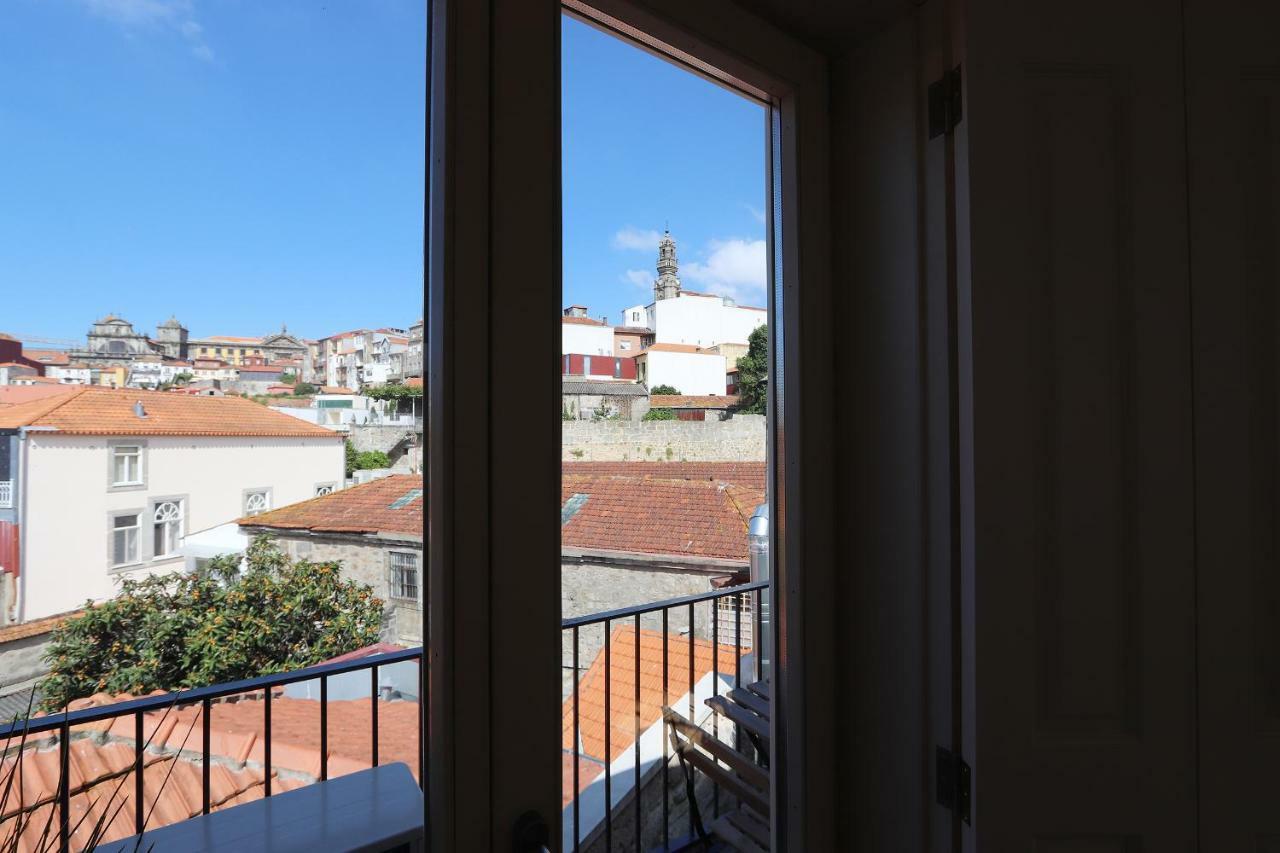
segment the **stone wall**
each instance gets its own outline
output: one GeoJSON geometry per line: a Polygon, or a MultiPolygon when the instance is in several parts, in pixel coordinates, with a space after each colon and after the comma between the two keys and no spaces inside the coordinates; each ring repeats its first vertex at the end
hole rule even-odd
{"type": "Polygon", "coordinates": [[[766,457],[766,429],[764,416],[738,414],[727,420],[689,421],[645,421],[637,422],[615,421],[563,421],[562,426],[562,461],[764,461],[766,457]]]}
{"type": "Polygon", "coordinates": [[[419,555],[419,596],[424,592],[424,578],[421,544],[393,544],[386,541],[359,542],[337,537],[290,537],[276,533],[278,541],[289,557],[317,562],[336,561],[341,563],[343,577],[372,587],[375,594],[386,603],[382,636],[383,641],[411,646],[422,644],[422,602],[415,604],[400,600],[391,600],[389,593],[389,563],[388,552],[392,550],[416,550],[419,555]]]}
{"type": "MultiPolygon", "coordinates": [[[[710,591],[712,579],[731,573],[728,569],[714,572],[562,562],[562,618],[581,616],[710,591]]],[[[596,658],[604,644],[604,625],[580,627],[578,639],[578,674],[583,673],[596,658]]],[[[562,696],[571,693],[574,680],[572,631],[562,631],[562,696]]],[[[710,639],[713,604],[700,602],[693,607],[695,636],[710,639]]],[[[673,635],[688,636],[688,608],[669,611],[667,629],[673,635]]],[[[662,618],[660,612],[641,616],[640,625],[642,630],[662,631],[662,618]]],[[[626,620],[626,625],[634,625],[634,618],[626,620]]],[[[614,623],[614,628],[622,627],[622,623],[614,623]]]]}

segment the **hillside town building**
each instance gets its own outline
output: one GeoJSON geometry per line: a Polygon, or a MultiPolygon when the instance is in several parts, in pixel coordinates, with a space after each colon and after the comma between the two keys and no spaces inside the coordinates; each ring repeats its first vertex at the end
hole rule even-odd
{"type": "Polygon", "coordinates": [[[0,405],[0,624],[52,616],[113,595],[119,577],[181,569],[184,563],[178,549],[184,534],[262,510],[311,498],[320,487],[337,488],[345,475],[342,439],[332,431],[280,414],[247,399],[56,385],[48,395],[31,392],[27,399],[0,405]]]}

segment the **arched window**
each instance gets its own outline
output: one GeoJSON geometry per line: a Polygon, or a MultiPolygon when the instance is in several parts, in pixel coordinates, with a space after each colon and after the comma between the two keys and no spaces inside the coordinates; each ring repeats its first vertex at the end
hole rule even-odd
{"type": "Polygon", "coordinates": [[[120,340],[111,340],[107,342],[107,351],[111,353],[127,353],[127,347],[125,342],[120,340]]]}
{"type": "Polygon", "coordinates": [[[158,558],[172,554],[177,550],[182,534],[182,528],[183,522],[181,501],[166,501],[156,505],[153,517],[153,557],[158,558]]]}
{"type": "Polygon", "coordinates": [[[269,493],[262,491],[249,493],[246,497],[245,506],[245,511],[246,515],[251,516],[257,515],[270,509],[269,493]]]}

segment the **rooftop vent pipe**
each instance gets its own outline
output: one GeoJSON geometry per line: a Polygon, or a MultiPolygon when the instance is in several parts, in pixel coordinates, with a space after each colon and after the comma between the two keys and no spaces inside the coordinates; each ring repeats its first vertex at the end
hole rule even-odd
{"type": "Polygon", "coordinates": [[[133,409],[135,416],[139,418],[146,418],[148,417],[141,400],[135,402],[133,409]]]}

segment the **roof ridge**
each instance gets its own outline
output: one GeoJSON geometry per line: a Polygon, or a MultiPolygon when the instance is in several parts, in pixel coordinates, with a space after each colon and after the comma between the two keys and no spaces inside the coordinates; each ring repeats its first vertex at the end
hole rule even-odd
{"type": "MultiPolygon", "coordinates": [[[[89,391],[91,386],[86,386],[62,395],[52,395],[46,398],[49,402],[44,406],[33,406],[35,413],[29,419],[27,426],[32,426],[35,422],[47,416],[71,401],[78,398],[89,391]]],[[[33,400],[32,404],[44,402],[41,400],[33,400]]]]}

